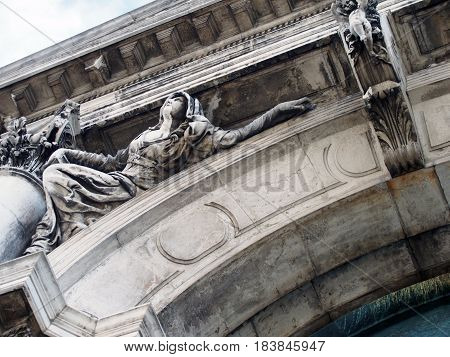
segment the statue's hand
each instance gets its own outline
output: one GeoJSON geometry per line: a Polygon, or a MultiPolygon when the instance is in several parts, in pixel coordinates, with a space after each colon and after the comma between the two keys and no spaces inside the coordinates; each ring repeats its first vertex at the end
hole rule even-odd
{"type": "Polygon", "coordinates": [[[278,104],[275,108],[276,109],[283,115],[292,116],[297,114],[301,114],[308,111],[313,110],[316,106],[316,105],[312,103],[310,99],[306,97],[300,99],[292,101],[282,103],[278,104]]]}

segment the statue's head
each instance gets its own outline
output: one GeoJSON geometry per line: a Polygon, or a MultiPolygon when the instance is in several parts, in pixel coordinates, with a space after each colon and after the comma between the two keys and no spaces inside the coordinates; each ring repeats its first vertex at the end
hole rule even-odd
{"type": "Polygon", "coordinates": [[[187,99],[181,95],[176,95],[178,96],[173,96],[167,99],[162,108],[162,113],[163,119],[169,118],[175,122],[181,123],[186,119],[187,105],[188,107],[187,99]]]}
{"type": "Polygon", "coordinates": [[[199,101],[183,91],[179,91],[171,94],[165,101],[160,111],[160,120],[157,127],[161,126],[165,120],[169,120],[173,122],[172,127],[181,124],[181,123],[199,120],[203,121],[207,120],[204,116],[202,107],[199,101]]]}
{"type": "Polygon", "coordinates": [[[355,0],[337,0],[336,3],[336,4],[338,8],[342,13],[347,14],[347,15],[353,11],[358,8],[358,2],[355,0]]]}

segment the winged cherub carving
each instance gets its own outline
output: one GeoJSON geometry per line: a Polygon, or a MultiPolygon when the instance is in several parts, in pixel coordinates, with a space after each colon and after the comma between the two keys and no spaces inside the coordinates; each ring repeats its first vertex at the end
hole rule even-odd
{"type": "Polygon", "coordinates": [[[344,30],[344,35],[349,48],[349,54],[355,64],[362,49],[361,43],[365,46],[370,55],[388,63],[386,56],[387,51],[380,43],[383,38],[381,30],[380,17],[376,9],[379,0],[337,0],[332,5],[332,11],[336,19],[344,30]]]}

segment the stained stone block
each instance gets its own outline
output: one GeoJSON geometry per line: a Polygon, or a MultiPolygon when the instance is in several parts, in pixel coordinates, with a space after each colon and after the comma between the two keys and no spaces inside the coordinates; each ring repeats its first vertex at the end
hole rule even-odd
{"type": "Polygon", "coordinates": [[[231,265],[204,279],[193,288],[186,292],[182,299],[178,299],[165,308],[158,316],[167,335],[180,336],[217,336],[226,335],[247,319],[270,303],[302,283],[310,280],[313,275],[313,269],[305,251],[304,242],[293,232],[287,231],[275,235],[265,245],[261,245],[253,250],[246,253],[242,260],[231,265]],[[205,294],[209,298],[198,305],[198,299],[205,294]],[[182,321],[191,321],[195,318],[196,324],[187,325],[182,321]]]}
{"type": "Polygon", "coordinates": [[[230,7],[234,16],[236,22],[241,32],[244,32],[251,29],[256,23],[257,18],[255,12],[251,3],[251,1],[247,0],[241,0],[230,3],[230,7]]]}
{"type": "Polygon", "coordinates": [[[450,215],[448,203],[442,192],[442,188],[435,172],[432,168],[427,168],[398,177],[389,181],[388,186],[396,204],[403,223],[405,233],[409,236],[413,236],[418,234],[450,223],[450,215]]]}
{"type": "Polygon", "coordinates": [[[30,84],[26,84],[26,85],[13,89],[11,93],[11,97],[21,115],[28,115],[36,109],[37,105],[37,100],[35,96],[34,92],[30,84]]]}
{"type": "Polygon", "coordinates": [[[48,83],[54,95],[56,100],[59,101],[69,98],[72,94],[73,90],[66,71],[62,70],[52,74],[48,78],[48,83]]]}
{"type": "Polygon", "coordinates": [[[317,295],[311,283],[307,283],[306,285],[291,292],[267,307],[256,315],[252,320],[257,332],[258,336],[290,336],[300,328],[309,324],[320,318],[324,312],[317,295]]]}

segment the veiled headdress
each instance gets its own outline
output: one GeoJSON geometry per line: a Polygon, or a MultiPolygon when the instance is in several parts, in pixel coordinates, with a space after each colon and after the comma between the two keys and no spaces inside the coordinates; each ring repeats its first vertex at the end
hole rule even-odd
{"type": "Polygon", "coordinates": [[[155,129],[161,127],[163,120],[163,110],[168,101],[176,97],[185,97],[187,105],[186,114],[186,120],[189,122],[205,122],[210,123],[208,119],[204,115],[203,109],[201,104],[199,100],[191,96],[185,91],[178,91],[169,95],[162,106],[160,112],[159,122],[155,129]]]}

